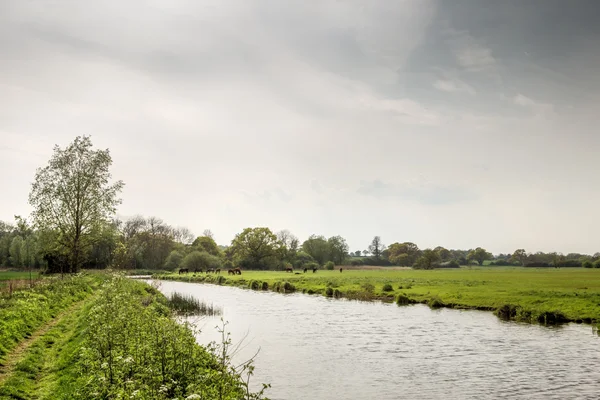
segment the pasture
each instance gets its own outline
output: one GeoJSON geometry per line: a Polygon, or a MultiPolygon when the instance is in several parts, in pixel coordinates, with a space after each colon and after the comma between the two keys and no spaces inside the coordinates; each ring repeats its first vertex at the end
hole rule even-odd
{"type": "Polygon", "coordinates": [[[412,302],[433,304],[445,307],[487,310],[498,310],[504,307],[519,309],[508,318],[532,322],[549,313],[559,316],[560,320],[583,322],[600,321],[600,271],[595,269],[573,268],[473,267],[464,267],[459,269],[415,270],[410,269],[396,270],[344,270],[340,274],[339,269],[331,271],[322,270],[303,272],[297,269],[293,272],[275,271],[243,271],[242,275],[214,274],[157,274],[155,278],[197,282],[215,283],[261,290],[267,289],[282,292],[300,292],[353,299],[394,301],[400,297],[412,302]]]}

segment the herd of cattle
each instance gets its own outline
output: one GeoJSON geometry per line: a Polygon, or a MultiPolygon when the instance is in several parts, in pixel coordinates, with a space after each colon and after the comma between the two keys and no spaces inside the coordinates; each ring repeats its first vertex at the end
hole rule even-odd
{"type": "MultiPolygon", "coordinates": [[[[227,271],[229,275],[241,275],[241,268],[235,268],[233,269],[228,269],[227,271]]],[[[206,270],[206,274],[211,273],[220,274],[222,270],[218,269],[214,269],[210,268],[206,270]]],[[[177,271],[181,274],[188,273],[190,272],[188,268],[182,268],[177,271]]],[[[199,267],[192,272],[197,273],[202,273],[205,271],[199,267]]],[[[289,268],[285,268],[285,272],[293,273],[294,272],[293,268],[287,267],[289,268]]],[[[315,273],[317,272],[317,268],[312,266],[312,272],[315,273]]],[[[303,272],[306,273],[310,268],[303,268],[303,272]]],[[[340,274],[343,269],[339,268],[340,274]]],[[[300,274],[297,271],[296,274],[300,274]]]]}

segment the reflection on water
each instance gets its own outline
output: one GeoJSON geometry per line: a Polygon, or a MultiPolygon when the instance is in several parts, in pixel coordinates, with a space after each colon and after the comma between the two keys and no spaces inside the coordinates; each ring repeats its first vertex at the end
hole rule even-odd
{"type": "MultiPolygon", "coordinates": [[[[254,384],[272,383],[266,395],[274,400],[319,399],[600,399],[600,339],[589,326],[571,324],[558,328],[499,321],[492,313],[443,309],[433,311],[423,305],[403,306],[330,299],[322,297],[297,294],[288,295],[266,292],[256,292],[231,287],[168,281],[161,281],[161,289],[166,295],[174,291],[196,295],[199,299],[223,307],[223,317],[234,342],[244,339],[242,348],[237,357],[240,362],[251,356],[260,348],[255,364],[254,384]]],[[[221,324],[219,317],[206,317],[200,323],[202,331],[197,338],[201,344],[221,338],[214,326],[221,324]]]]}

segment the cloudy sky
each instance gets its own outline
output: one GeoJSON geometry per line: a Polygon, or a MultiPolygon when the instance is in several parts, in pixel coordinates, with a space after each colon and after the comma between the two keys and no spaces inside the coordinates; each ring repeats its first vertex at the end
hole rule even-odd
{"type": "Polygon", "coordinates": [[[236,233],[249,226],[267,226],[274,230],[288,229],[304,240],[311,233],[345,236],[352,250],[364,250],[375,234],[385,243],[413,241],[423,248],[440,245],[450,248],[485,247],[496,254],[522,247],[529,251],[599,252],[600,188],[597,183],[600,143],[597,126],[600,109],[600,27],[597,23],[600,7],[597,1],[363,0],[330,1],[276,0],[47,1],[3,0],[0,4],[0,220],[12,221],[15,214],[29,215],[27,199],[36,168],[45,165],[55,144],[65,146],[78,135],[90,135],[95,146],[112,150],[114,177],[126,181],[120,215],[155,215],[176,226],[186,226],[197,234],[211,228],[218,242],[227,245],[236,233]]]}

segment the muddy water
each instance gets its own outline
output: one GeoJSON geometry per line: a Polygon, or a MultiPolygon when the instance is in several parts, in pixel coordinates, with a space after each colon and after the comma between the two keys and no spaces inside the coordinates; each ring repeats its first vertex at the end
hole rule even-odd
{"type": "MultiPolygon", "coordinates": [[[[589,326],[572,324],[558,328],[552,328],[501,321],[489,312],[450,310],[431,310],[423,305],[403,306],[330,299],[299,294],[285,295],[221,286],[168,281],[161,281],[161,289],[165,295],[174,291],[192,294],[198,298],[223,308],[223,317],[234,342],[243,342],[236,359],[241,361],[261,349],[255,361],[254,384],[269,383],[273,386],[266,394],[272,399],[517,399],[600,399],[600,339],[589,326]]],[[[202,328],[197,341],[205,344],[220,338],[215,326],[220,323],[219,317],[203,318],[199,323],[202,328]]]]}

